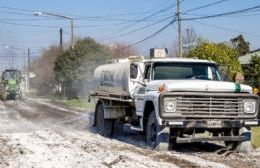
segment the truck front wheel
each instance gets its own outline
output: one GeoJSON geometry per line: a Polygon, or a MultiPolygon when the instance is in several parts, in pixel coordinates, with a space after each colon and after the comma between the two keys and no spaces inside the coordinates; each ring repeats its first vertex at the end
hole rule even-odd
{"type": "MultiPolygon", "coordinates": [[[[250,138],[246,141],[238,142],[226,141],[225,144],[228,149],[237,151],[238,152],[248,153],[249,152],[252,150],[251,142],[250,141],[251,139],[250,138]]],[[[235,135],[243,135],[247,134],[247,136],[251,137],[251,134],[250,129],[245,128],[247,127],[243,127],[238,130],[237,130],[235,135]]],[[[229,134],[228,134],[229,136],[231,135],[229,134]]]]}
{"type": "Polygon", "coordinates": [[[96,120],[97,132],[101,135],[107,137],[111,137],[113,133],[114,121],[111,119],[105,119],[104,116],[104,111],[102,103],[99,103],[97,108],[96,115],[96,120]]]}
{"type": "Polygon", "coordinates": [[[148,148],[154,150],[152,149],[159,150],[168,150],[169,148],[169,128],[166,128],[162,129],[160,125],[159,126],[156,119],[156,115],[154,111],[150,113],[149,119],[147,125],[146,136],[147,144],[148,148]]]}

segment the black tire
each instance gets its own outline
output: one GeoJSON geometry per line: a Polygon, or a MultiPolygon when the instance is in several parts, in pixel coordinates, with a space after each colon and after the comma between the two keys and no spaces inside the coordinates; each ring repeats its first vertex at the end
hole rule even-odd
{"type": "Polygon", "coordinates": [[[105,137],[111,137],[113,134],[114,125],[114,121],[111,119],[104,119],[104,111],[102,103],[100,103],[97,105],[96,116],[96,120],[97,132],[101,135],[105,137]]]}
{"type": "MultiPolygon", "coordinates": [[[[252,149],[250,140],[246,141],[238,142],[237,140],[236,142],[232,141],[225,141],[225,146],[230,150],[234,150],[238,152],[247,153],[251,151],[251,149],[252,149]]],[[[242,135],[247,132],[250,131],[250,128],[241,127],[239,131],[237,130],[235,134],[236,135],[242,135]]],[[[230,135],[229,133],[228,135],[230,135]]]]}
{"type": "Polygon", "coordinates": [[[11,98],[12,100],[16,100],[17,96],[16,98],[16,93],[14,92],[15,93],[11,93],[11,98]]]}
{"type": "Polygon", "coordinates": [[[169,149],[169,132],[165,133],[162,133],[162,129],[158,124],[156,118],[155,112],[154,111],[150,113],[149,119],[147,125],[146,132],[146,136],[147,146],[149,149],[156,150],[164,151],[169,149]]]}
{"type": "Polygon", "coordinates": [[[235,150],[238,145],[238,142],[228,141],[226,141],[224,142],[227,149],[230,150],[235,150]]]}
{"type": "Polygon", "coordinates": [[[248,153],[252,151],[251,138],[251,130],[250,132],[251,128],[249,127],[242,127],[241,129],[240,127],[239,134],[240,135],[242,135],[248,137],[248,140],[246,141],[239,142],[237,146],[236,145],[236,150],[237,152],[248,153]]]}
{"type": "MultiPolygon", "coordinates": [[[[238,144],[238,142],[236,141],[224,141],[225,145],[228,150],[235,150],[238,144]]],[[[229,130],[229,131],[224,133],[225,136],[231,136],[232,134],[231,135],[231,130],[229,130]]],[[[239,131],[236,129],[237,130],[233,130],[233,135],[238,136],[239,132],[238,134],[239,131]]]]}
{"type": "Polygon", "coordinates": [[[0,84],[0,100],[5,101],[6,101],[6,95],[5,88],[3,84],[0,84]]]}

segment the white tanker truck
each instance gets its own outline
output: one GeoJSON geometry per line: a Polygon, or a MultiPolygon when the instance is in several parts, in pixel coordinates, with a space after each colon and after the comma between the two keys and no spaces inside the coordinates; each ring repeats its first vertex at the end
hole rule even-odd
{"type": "Polygon", "coordinates": [[[137,131],[141,131],[146,133],[147,146],[151,149],[166,150],[171,146],[180,143],[185,143],[207,141],[224,141],[227,146],[240,151],[247,150],[251,138],[250,127],[259,125],[259,121],[257,117],[259,110],[259,97],[252,94],[252,88],[246,85],[223,81],[218,66],[215,62],[205,60],[193,59],[163,58],[144,59],[141,57],[129,57],[129,59],[122,60],[116,63],[99,66],[95,71],[94,75],[96,88],[90,93],[96,104],[94,126],[96,126],[99,134],[107,137],[112,136],[115,122],[121,122],[130,129],[137,131]],[[212,136],[202,137],[198,136],[198,133],[203,133],[207,131],[212,136]]]}

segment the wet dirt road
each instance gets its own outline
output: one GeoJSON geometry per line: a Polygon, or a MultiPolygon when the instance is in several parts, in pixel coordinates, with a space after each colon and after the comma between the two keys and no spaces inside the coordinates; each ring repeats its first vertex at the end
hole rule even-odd
{"type": "Polygon", "coordinates": [[[144,138],[143,134],[124,133],[119,135],[115,135],[112,139],[102,137],[96,134],[95,128],[91,127],[93,120],[93,113],[79,110],[73,110],[57,104],[45,99],[40,99],[24,98],[26,99],[16,101],[0,102],[0,167],[96,167],[195,167],[234,167],[238,168],[251,167],[260,167],[260,150],[256,150],[249,154],[229,153],[216,153],[222,146],[206,143],[183,145],[176,150],[165,152],[150,151],[146,149],[144,138]]]}

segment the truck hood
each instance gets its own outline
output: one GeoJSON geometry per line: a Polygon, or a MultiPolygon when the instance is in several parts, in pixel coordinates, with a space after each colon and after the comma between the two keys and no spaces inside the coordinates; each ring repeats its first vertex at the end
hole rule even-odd
{"type": "Polygon", "coordinates": [[[197,80],[158,80],[154,81],[151,81],[147,86],[147,90],[158,90],[158,89],[161,85],[165,85],[165,89],[170,92],[175,91],[191,91],[196,92],[194,91],[203,92],[228,92],[232,93],[237,92],[252,93],[252,89],[250,86],[231,82],[217,81],[197,80]]]}

